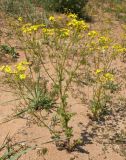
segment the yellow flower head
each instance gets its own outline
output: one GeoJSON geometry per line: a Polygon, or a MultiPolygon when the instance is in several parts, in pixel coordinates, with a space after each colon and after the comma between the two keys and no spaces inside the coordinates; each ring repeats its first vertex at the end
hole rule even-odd
{"type": "Polygon", "coordinates": [[[110,73],[106,73],[104,76],[105,77],[107,81],[113,81],[114,79],[114,75],[110,73]]]}
{"type": "Polygon", "coordinates": [[[18,17],[18,21],[22,22],[23,20],[23,18],[22,17],[18,17]]]}
{"type": "Polygon", "coordinates": [[[54,22],[55,21],[55,17],[54,16],[50,16],[49,18],[49,22],[50,21],[54,22]]]}
{"type": "Polygon", "coordinates": [[[89,36],[92,38],[96,37],[98,34],[99,33],[95,31],[91,31],[88,33],[88,37],[89,36]]]}
{"type": "Polygon", "coordinates": [[[24,74],[20,74],[19,77],[20,80],[22,80],[26,79],[26,75],[24,74]]]}
{"type": "Polygon", "coordinates": [[[12,73],[12,71],[11,67],[7,65],[7,66],[4,67],[4,72],[7,73],[12,73]]]}
{"type": "Polygon", "coordinates": [[[70,30],[68,29],[62,28],[64,29],[60,29],[60,37],[63,38],[71,36],[70,35],[70,30]]]}
{"type": "Polygon", "coordinates": [[[94,72],[97,74],[101,74],[99,73],[103,72],[103,69],[98,69],[94,72]]]}
{"type": "Polygon", "coordinates": [[[26,71],[27,68],[21,63],[23,62],[20,62],[20,63],[16,65],[16,68],[18,72],[26,71]]]}
{"type": "Polygon", "coordinates": [[[26,23],[28,24],[24,24],[21,29],[23,33],[31,33],[31,27],[30,29],[31,25],[30,23],[26,23]]]}
{"type": "Polygon", "coordinates": [[[77,15],[72,13],[70,13],[69,15],[68,13],[68,18],[76,19],[77,17],[77,15]]]}

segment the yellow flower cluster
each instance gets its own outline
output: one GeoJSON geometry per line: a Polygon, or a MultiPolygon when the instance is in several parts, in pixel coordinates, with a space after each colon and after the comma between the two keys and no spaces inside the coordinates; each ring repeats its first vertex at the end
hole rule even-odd
{"type": "Polygon", "coordinates": [[[99,73],[103,72],[103,69],[98,69],[94,72],[97,74],[101,74],[99,73]]]}
{"type": "Polygon", "coordinates": [[[23,62],[25,61],[18,63],[16,66],[16,72],[14,73],[18,72],[16,73],[21,72],[27,71],[25,70],[27,69],[26,66],[28,64],[30,63],[26,62],[23,62]]]}
{"type": "Polygon", "coordinates": [[[98,74],[98,77],[99,81],[104,83],[109,81],[113,81],[114,79],[114,75],[108,72],[106,73],[103,72],[103,69],[97,69],[95,72],[97,76],[98,74]]]}
{"type": "Polygon", "coordinates": [[[72,13],[69,13],[68,16],[68,18],[75,19],[77,18],[77,15],[72,13]]]}
{"type": "Polygon", "coordinates": [[[65,28],[61,28],[63,29],[60,29],[59,33],[61,38],[65,38],[70,36],[70,30],[65,28]]]}
{"type": "Polygon", "coordinates": [[[40,28],[45,27],[45,25],[44,24],[32,25],[30,23],[23,25],[23,27],[21,29],[23,33],[33,33],[31,32],[36,31],[40,28]]]}
{"type": "Polygon", "coordinates": [[[84,31],[88,29],[89,28],[88,24],[87,24],[82,20],[73,19],[69,21],[67,25],[69,27],[70,27],[79,31],[84,30],[84,31]]]}
{"type": "Polygon", "coordinates": [[[49,21],[53,21],[52,22],[56,21],[54,16],[50,16],[49,19],[49,21]]]}
{"type": "Polygon", "coordinates": [[[55,31],[53,28],[49,29],[47,28],[43,28],[42,31],[45,35],[50,36],[54,35],[55,31]]]}
{"type": "Polygon", "coordinates": [[[79,31],[83,30],[87,30],[89,28],[88,24],[87,24],[82,20],[77,20],[77,15],[75,14],[70,13],[70,15],[69,13],[67,17],[71,20],[68,21],[67,26],[75,29],[79,31]]]}
{"type": "Polygon", "coordinates": [[[11,69],[13,68],[9,66],[8,65],[0,67],[0,71],[1,71],[7,75],[9,74],[9,79],[11,74],[11,76],[14,76],[14,78],[22,80],[24,80],[26,77],[25,71],[27,70],[27,65],[29,65],[29,62],[25,61],[23,61],[19,63],[15,66],[15,69],[11,69]]]}
{"type": "Polygon", "coordinates": [[[106,77],[106,81],[113,81],[114,79],[114,75],[110,73],[106,73],[107,74],[104,74],[105,79],[106,77]]]}
{"type": "Polygon", "coordinates": [[[105,46],[109,44],[110,44],[111,40],[110,38],[104,36],[100,36],[102,37],[99,37],[99,45],[101,46],[105,46]]]}
{"type": "Polygon", "coordinates": [[[98,32],[94,31],[90,31],[88,34],[89,37],[94,38],[98,35],[98,32]]]}
{"type": "MultiPolygon", "coordinates": [[[[42,24],[39,24],[33,25],[29,23],[23,25],[21,29],[23,33],[27,33],[31,34],[32,32],[36,31],[40,28],[42,28],[42,30],[41,30],[43,34],[47,36],[51,36],[55,35],[60,37],[61,38],[65,38],[70,36],[70,31],[71,31],[75,32],[73,30],[74,28],[77,32],[80,31],[78,32],[85,30],[86,30],[90,27],[82,20],[77,20],[77,15],[73,14],[70,14],[66,17],[68,17],[68,23],[66,20],[65,25],[67,25],[63,27],[65,28],[56,27],[54,24],[54,27],[53,24],[53,23],[52,24],[53,28],[52,26],[51,28],[47,28],[46,25],[42,24]]],[[[54,16],[50,16],[49,19],[50,22],[52,22],[56,22],[56,18],[54,16]]],[[[93,35],[95,34],[94,32],[93,35]]]]}
{"type": "Polygon", "coordinates": [[[122,45],[116,44],[112,47],[116,53],[122,53],[126,52],[126,48],[121,46],[122,45]]]}
{"type": "Polygon", "coordinates": [[[5,73],[9,73],[9,74],[13,73],[11,67],[7,65],[6,66],[2,66],[0,67],[0,71],[4,71],[5,73]]]}

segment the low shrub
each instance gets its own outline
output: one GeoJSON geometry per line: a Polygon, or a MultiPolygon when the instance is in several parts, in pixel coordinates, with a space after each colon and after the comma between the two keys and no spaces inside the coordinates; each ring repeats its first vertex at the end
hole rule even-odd
{"type": "Polygon", "coordinates": [[[85,12],[85,7],[88,1],[89,0],[78,0],[80,1],[76,0],[44,0],[44,7],[46,7],[46,9],[51,10],[53,10],[58,12],[65,13],[63,12],[67,13],[69,12],[74,13],[78,15],[78,17],[83,18],[87,17],[86,13],[85,12]]]}

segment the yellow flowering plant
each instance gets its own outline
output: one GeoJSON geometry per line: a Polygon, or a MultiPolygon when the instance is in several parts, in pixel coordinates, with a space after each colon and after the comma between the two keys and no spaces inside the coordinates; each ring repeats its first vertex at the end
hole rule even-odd
{"type": "MultiPolygon", "coordinates": [[[[37,66],[35,65],[38,64],[38,69],[42,71],[47,77],[47,80],[50,81],[52,87],[52,91],[55,96],[58,97],[59,104],[57,108],[56,114],[58,118],[58,121],[60,121],[60,129],[64,135],[65,136],[65,140],[64,142],[66,145],[66,147],[69,151],[71,147],[71,140],[73,136],[73,131],[72,126],[68,125],[71,119],[74,114],[68,111],[69,107],[67,103],[69,96],[68,98],[68,93],[69,89],[75,78],[76,74],[79,70],[81,66],[83,66],[82,62],[84,58],[84,54],[81,55],[79,50],[80,50],[82,44],[82,40],[83,36],[81,38],[81,35],[87,34],[89,27],[83,20],[77,20],[77,16],[74,14],[70,14],[66,17],[66,21],[65,21],[63,26],[57,25],[62,20],[54,17],[53,16],[49,17],[50,24],[48,25],[43,25],[41,29],[40,26],[34,33],[34,25],[29,24],[29,25],[25,24],[22,30],[22,33],[25,38],[25,42],[22,38],[22,43],[24,46],[28,46],[28,48],[33,48],[28,50],[29,54],[28,54],[26,49],[26,59],[30,59],[33,63],[33,66],[37,66]],[[52,69],[51,71],[50,70],[46,64],[46,63],[50,65],[52,69]],[[51,72],[55,72],[52,74],[51,72]],[[66,140],[67,142],[66,144],[65,142],[66,140]]],[[[60,137],[62,140],[62,136],[59,131],[55,130],[56,134],[54,135],[55,139],[56,137],[60,137]]],[[[82,52],[86,46],[83,46],[81,52],[82,52]]]]}
{"type": "Polygon", "coordinates": [[[90,40],[89,44],[88,45],[90,56],[89,54],[88,59],[90,62],[91,67],[92,65],[94,75],[91,76],[94,76],[95,82],[93,86],[93,96],[91,102],[91,108],[93,115],[96,118],[94,119],[99,119],[103,114],[104,111],[107,110],[106,106],[108,101],[108,97],[110,97],[109,91],[110,92],[112,91],[105,88],[109,88],[110,85],[112,90],[112,85],[114,88],[115,82],[115,76],[110,72],[115,69],[113,63],[124,53],[126,49],[120,44],[115,43],[113,39],[106,35],[103,36],[95,31],[91,31],[87,33],[90,40]]]}
{"type": "Polygon", "coordinates": [[[100,69],[96,69],[95,74],[96,81],[93,87],[93,97],[91,101],[91,110],[93,114],[93,117],[97,120],[98,120],[104,115],[107,110],[107,108],[106,108],[109,101],[110,96],[110,92],[106,88],[107,85],[114,83],[115,79],[115,77],[112,73],[108,72],[105,72],[101,67],[100,69]]]}
{"type": "MultiPolygon", "coordinates": [[[[49,89],[57,101],[56,110],[52,113],[55,113],[57,118],[57,122],[59,122],[60,130],[55,129],[57,125],[53,127],[53,131],[45,125],[53,135],[53,138],[59,140],[65,137],[64,144],[66,149],[71,150],[71,141],[74,135],[73,129],[70,123],[71,119],[74,114],[69,111],[69,107],[68,103],[71,85],[76,81],[78,73],[82,74],[91,69],[92,66],[92,71],[95,81],[93,85],[93,93],[91,109],[93,114],[97,120],[101,115],[107,102],[105,96],[108,94],[104,87],[106,83],[114,81],[114,75],[110,72],[110,68],[112,63],[116,56],[112,56],[115,49],[113,41],[107,36],[101,34],[94,30],[90,31],[89,26],[86,22],[82,20],[78,20],[77,15],[73,14],[68,14],[66,17],[66,21],[63,22],[63,26],[58,24],[64,19],[59,19],[53,16],[49,16],[49,24],[37,24],[33,25],[28,23],[23,25],[20,30],[22,35],[23,35],[20,39],[25,49],[24,52],[25,52],[26,60],[29,60],[33,63],[30,70],[30,74],[33,80],[35,79],[39,82],[42,74],[46,77],[46,81],[49,82],[49,89]],[[37,77],[34,76],[37,71],[37,77]]],[[[33,111],[32,116],[33,114],[38,121],[42,118],[38,114],[36,115],[33,111]]],[[[21,73],[20,76],[21,80],[25,79],[25,75],[21,75],[24,73],[21,73]]],[[[36,89],[41,90],[40,82],[36,89]]],[[[18,69],[22,71],[25,68],[20,68],[19,64],[18,69]]],[[[32,105],[34,102],[32,99],[31,101],[32,105]]]]}
{"type": "Polygon", "coordinates": [[[22,110],[29,111],[33,112],[31,111],[37,110],[43,108],[47,110],[51,108],[53,105],[53,99],[49,97],[49,95],[45,93],[44,89],[43,87],[43,91],[41,88],[40,90],[40,76],[38,72],[37,74],[38,76],[36,82],[33,76],[33,74],[32,70],[30,66],[31,65],[30,62],[26,61],[22,61],[18,63],[13,67],[9,66],[10,65],[2,66],[0,67],[0,71],[3,72],[7,81],[10,85],[16,91],[14,91],[16,95],[17,95],[19,99],[24,100],[24,106],[27,106],[22,110]],[[30,85],[29,83],[30,80],[30,85]],[[32,81],[31,79],[32,77],[32,81]]]}

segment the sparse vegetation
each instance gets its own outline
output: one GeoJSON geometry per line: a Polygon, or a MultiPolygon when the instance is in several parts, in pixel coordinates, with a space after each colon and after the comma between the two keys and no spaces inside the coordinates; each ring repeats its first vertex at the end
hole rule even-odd
{"type": "MultiPolygon", "coordinates": [[[[0,147],[1,154],[0,155],[0,160],[9,159],[19,159],[30,150],[37,150],[37,156],[42,158],[48,160],[48,143],[53,143],[57,150],[65,150],[70,153],[75,151],[88,153],[84,148],[86,144],[95,142],[102,148],[104,157],[108,157],[107,148],[111,147],[113,150],[121,155],[119,160],[123,160],[126,156],[125,149],[125,105],[125,91],[126,81],[124,73],[125,67],[126,43],[125,39],[126,27],[122,20],[118,23],[123,23],[120,28],[122,36],[118,37],[114,33],[113,24],[116,19],[111,19],[112,14],[108,19],[105,11],[109,5],[113,5],[111,12],[115,13],[117,19],[121,19],[119,15],[122,14],[122,4],[126,3],[121,1],[111,1],[107,2],[103,1],[96,4],[95,0],[91,2],[85,1],[65,1],[51,0],[53,1],[29,0],[24,1],[0,0],[1,12],[6,18],[2,20],[2,25],[6,22],[6,27],[10,32],[1,29],[1,37],[0,50],[1,60],[0,71],[2,80],[1,90],[4,93],[10,93],[17,101],[14,109],[14,113],[2,121],[0,125],[6,125],[12,120],[21,119],[27,122],[27,126],[31,126],[35,125],[37,129],[32,132],[32,137],[39,127],[41,134],[46,131],[41,143],[35,145],[44,144],[44,147],[23,147],[17,144],[13,145],[10,139],[0,147]],[[90,7],[89,15],[95,19],[95,13],[98,8],[100,16],[103,12],[103,17],[99,17],[96,21],[87,22],[86,13],[90,7]],[[102,18],[105,25],[100,28],[102,18]],[[3,153],[7,148],[7,153],[3,153]],[[9,57],[13,58],[8,61],[9,57]],[[104,20],[104,13],[106,19],[104,20]],[[42,142],[46,139],[46,142],[42,142]]],[[[20,132],[23,137],[29,135],[28,131],[24,129],[20,132]]],[[[88,160],[93,156],[89,153],[88,160]]],[[[71,159],[76,159],[76,156],[70,158],[71,159]]],[[[14,102],[10,100],[9,102],[14,102]]]]}
{"type": "Polygon", "coordinates": [[[25,154],[29,151],[33,149],[33,148],[26,146],[21,145],[23,144],[17,143],[12,143],[11,138],[10,138],[7,136],[4,141],[2,145],[0,147],[0,153],[2,153],[1,157],[0,155],[0,160],[18,160],[21,156],[25,154]]]}
{"type": "Polygon", "coordinates": [[[4,44],[0,46],[1,50],[1,55],[2,53],[1,58],[3,54],[3,57],[5,55],[9,55],[14,59],[20,58],[19,57],[19,53],[17,53],[14,47],[9,46],[5,44],[4,44]]]}

